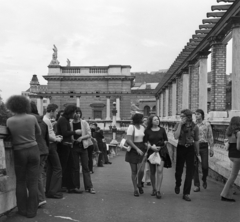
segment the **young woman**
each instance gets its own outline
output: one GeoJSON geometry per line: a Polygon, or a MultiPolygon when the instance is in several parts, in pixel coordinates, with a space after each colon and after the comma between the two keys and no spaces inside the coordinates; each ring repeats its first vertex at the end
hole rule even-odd
{"type": "Polygon", "coordinates": [[[228,155],[233,164],[231,174],[223,189],[221,193],[221,200],[224,201],[235,202],[235,198],[234,200],[231,195],[232,195],[230,191],[234,182],[238,175],[240,168],[240,116],[236,116],[231,119],[229,127],[227,128],[227,132],[226,132],[229,143],[229,153],[228,155]]]}
{"type": "Polygon", "coordinates": [[[7,126],[10,131],[14,152],[14,158],[16,178],[16,193],[18,212],[21,215],[31,218],[35,217],[37,213],[38,204],[38,185],[39,169],[40,155],[38,146],[36,140],[36,135],[41,135],[41,130],[38,124],[36,117],[26,113],[30,113],[30,103],[28,99],[24,96],[16,95],[9,98],[7,102],[7,108],[15,115],[7,120],[7,126]]]}
{"type": "Polygon", "coordinates": [[[139,193],[143,195],[144,192],[142,188],[142,180],[144,173],[144,167],[146,166],[143,166],[139,169],[141,163],[143,158],[146,151],[146,147],[143,141],[145,128],[142,126],[142,122],[143,116],[141,113],[137,113],[132,116],[132,124],[128,127],[127,134],[127,143],[131,146],[131,150],[130,151],[126,153],[125,161],[130,163],[131,171],[131,176],[134,189],[134,196],[139,196],[139,193]]]}
{"type": "Polygon", "coordinates": [[[73,138],[74,139],[72,153],[73,151],[74,169],[74,184],[75,182],[77,188],[80,189],[80,163],[81,161],[83,175],[83,179],[85,191],[86,191],[92,194],[96,194],[95,193],[91,179],[90,172],[88,165],[88,150],[89,146],[93,145],[92,141],[91,140],[91,131],[89,125],[86,121],[81,119],[82,115],[81,109],[77,107],[73,120],[71,123],[71,127],[73,131],[76,130],[81,130],[81,135],[74,135],[73,138]]]}
{"type": "Polygon", "coordinates": [[[151,116],[148,121],[148,124],[145,133],[144,141],[148,143],[149,144],[148,157],[153,153],[158,151],[161,158],[161,163],[160,165],[152,164],[149,162],[150,168],[150,177],[152,185],[153,190],[151,196],[156,196],[159,200],[161,197],[161,191],[160,193],[163,176],[163,169],[165,160],[163,155],[161,155],[161,151],[160,153],[161,148],[165,146],[168,140],[166,132],[164,128],[160,127],[160,120],[158,116],[151,116]]]}

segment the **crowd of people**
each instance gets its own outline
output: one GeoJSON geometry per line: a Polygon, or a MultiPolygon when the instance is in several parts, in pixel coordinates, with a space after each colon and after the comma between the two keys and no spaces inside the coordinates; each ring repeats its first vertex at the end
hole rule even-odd
{"type": "MultiPolygon", "coordinates": [[[[161,187],[163,179],[163,169],[171,167],[171,160],[167,148],[168,138],[164,128],[160,126],[160,120],[157,115],[153,115],[147,119],[143,117],[143,114],[136,112],[132,117],[132,123],[127,130],[127,142],[131,147],[130,151],[126,152],[125,161],[130,164],[131,172],[131,177],[134,191],[133,195],[137,197],[144,193],[142,180],[146,182],[150,168],[150,183],[152,186],[152,191],[151,195],[159,199],[162,197],[161,187]],[[154,153],[158,153],[161,162],[152,163],[149,157],[154,153]]],[[[205,118],[205,112],[201,109],[195,110],[196,122],[193,121],[193,113],[188,109],[183,109],[180,114],[180,120],[175,126],[173,131],[174,137],[178,142],[176,150],[175,187],[175,193],[179,195],[181,188],[183,171],[185,166],[186,172],[183,189],[183,194],[182,198],[186,201],[191,201],[190,195],[192,183],[194,183],[194,192],[200,192],[199,167],[201,161],[202,175],[202,187],[207,190],[207,181],[209,165],[209,156],[214,157],[214,143],[212,129],[210,123],[205,118]]],[[[231,121],[226,133],[228,139],[229,149],[229,157],[233,164],[232,171],[230,176],[225,185],[221,194],[221,201],[236,202],[232,196],[233,192],[232,188],[240,169],[240,117],[232,117],[231,121]]]]}
{"type": "MultiPolygon", "coordinates": [[[[111,164],[107,154],[107,147],[103,132],[95,122],[89,124],[86,120],[82,119],[81,109],[73,105],[69,105],[63,110],[58,111],[58,106],[54,104],[48,104],[45,116],[40,116],[35,103],[22,96],[17,95],[9,97],[6,106],[14,115],[7,120],[7,126],[12,139],[12,143],[14,150],[14,156],[16,179],[16,194],[18,213],[29,218],[36,217],[38,207],[46,204],[46,198],[62,199],[64,192],[79,194],[83,193],[80,183],[80,163],[82,170],[84,190],[91,194],[96,194],[91,178],[93,171],[93,155],[98,154],[97,166],[102,168],[104,164],[111,164]]],[[[131,178],[134,190],[133,195],[137,197],[144,193],[143,182],[152,186],[151,196],[155,196],[159,200],[162,196],[163,169],[172,167],[171,159],[168,152],[168,137],[164,128],[160,126],[160,120],[157,115],[153,115],[148,118],[137,112],[132,115],[132,121],[127,130],[127,142],[131,149],[126,153],[125,161],[129,163],[131,171],[131,178]],[[155,155],[155,163],[149,160],[155,155]]],[[[191,201],[190,195],[192,183],[194,181],[194,192],[199,192],[201,188],[198,169],[201,161],[202,173],[202,187],[207,190],[208,158],[214,156],[213,141],[213,135],[210,123],[204,119],[204,112],[200,109],[195,110],[196,122],[192,119],[192,111],[185,109],[180,112],[180,120],[175,126],[173,133],[178,142],[176,150],[175,193],[180,194],[183,170],[186,165],[186,174],[183,189],[183,194],[182,198],[186,201],[191,201]]],[[[240,117],[233,117],[227,130],[229,157],[233,164],[231,175],[224,187],[220,197],[222,201],[234,202],[231,189],[240,169],[240,117]]]]}
{"type": "Polygon", "coordinates": [[[83,190],[80,187],[80,163],[81,165],[83,180],[84,191],[91,194],[96,194],[91,178],[91,174],[94,173],[93,168],[93,155],[98,156],[97,167],[103,167],[103,164],[111,164],[108,158],[107,151],[107,147],[103,132],[96,123],[89,124],[88,122],[82,119],[82,114],[81,109],[73,105],[69,105],[63,110],[58,111],[58,106],[55,104],[48,104],[45,116],[40,116],[35,103],[22,96],[16,95],[9,98],[7,102],[7,107],[14,115],[7,120],[7,126],[12,139],[14,151],[14,155],[16,179],[16,195],[18,211],[20,215],[32,218],[36,216],[38,208],[47,203],[46,198],[63,199],[63,192],[79,194],[83,194],[83,190]]]}

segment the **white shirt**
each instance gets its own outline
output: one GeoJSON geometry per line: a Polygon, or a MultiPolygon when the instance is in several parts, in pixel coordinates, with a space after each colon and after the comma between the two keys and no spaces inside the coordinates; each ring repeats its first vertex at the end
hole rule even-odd
{"type": "Polygon", "coordinates": [[[127,130],[127,135],[132,136],[133,134],[133,130],[134,132],[134,141],[132,142],[143,142],[143,138],[145,134],[144,135],[145,128],[141,125],[140,124],[140,129],[138,129],[133,125],[129,125],[128,129],[127,130]]]}
{"type": "Polygon", "coordinates": [[[43,121],[47,124],[48,128],[50,142],[55,142],[56,141],[56,137],[55,133],[53,129],[53,126],[49,118],[45,115],[44,114],[43,121]]]}

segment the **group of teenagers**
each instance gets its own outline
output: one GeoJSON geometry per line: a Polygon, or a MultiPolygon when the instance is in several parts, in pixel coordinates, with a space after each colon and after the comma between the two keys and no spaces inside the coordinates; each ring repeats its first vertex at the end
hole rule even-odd
{"type": "MultiPolygon", "coordinates": [[[[190,109],[185,109],[180,112],[180,121],[176,123],[173,132],[174,137],[178,142],[176,150],[175,187],[175,193],[179,195],[182,182],[182,176],[185,165],[186,172],[183,189],[183,194],[182,198],[186,201],[191,201],[190,194],[192,183],[194,183],[194,192],[200,192],[201,186],[199,175],[199,164],[201,161],[202,175],[202,187],[207,190],[207,179],[209,168],[209,156],[214,157],[214,142],[211,124],[205,118],[205,112],[201,109],[195,110],[196,121],[193,121],[193,113],[190,109]]],[[[131,177],[134,190],[134,196],[138,197],[144,193],[142,180],[143,180],[146,164],[150,167],[150,177],[152,188],[151,196],[155,196],[159,200],[162,196],[161,188],[163,179],[163,169],[171,167],[171,161],[167,148],[168,138],[165,129],[160,126],[160,120],[157,115],[153,115],[146,119],[142,113],[136,112],[132,117],[132,123],[127,130],[127,144],[131,147],[130,151],[126,152],[125,161],[130,164],[131,172],[131,177]],[[161,160],[160,164],[153,164],[148,160],[153,152],[159,153],[161,160]]],[[[228,140],[228,156],[233,164],[231,173],[220,195],[222,201],[235,202],[233,196],[234,192],[233,185],[238,175],[240,168],[240,117],[235,115],[231,120],[226,132],[226,136],[228,140]]]]}
{"type": "Polygon", "coordinates": [[[55,104],[48,104],[45,116],[40,116],[35,103],[23,96],[17,95],[13,95],[7,101],[6,106],[12,112],[13,116],[7,119],[7,125],[12,142],[14,152],[14,157],[16,180],[16,196],[18,211],[20,215],[30,218],[37,216],[37,208],[47,203],[45,197],[59,199],[63,198],[63,192],[82,194],[83,192],[80,188],[80,163],[81,163],[84,187],[85,191],[95,195],[96,192],[93,187],[91,176],[93,172],[93,153],[95,152],[99,156],[97,165],[101,168],[104,164],[111,164],[106,153],[106,145],[102,131],[98,128],[96,123],[89,125],[87,121],[81,119],[82,115],[81,109],[73,105],[68,105],[62,112],[58,112],[58,106],[55,104]]]}

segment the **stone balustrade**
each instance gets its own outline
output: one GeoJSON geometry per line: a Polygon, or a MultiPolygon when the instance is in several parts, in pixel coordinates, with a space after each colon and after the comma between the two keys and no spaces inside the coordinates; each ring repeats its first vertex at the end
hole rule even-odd
{"type": "MultiPolygon", "coordinates": [[[[211,124],[213,132],[214,142],[214,157],[209,158],[209,175],[215,179],[219,181],[225,182],[227,178],[229,178],[231,171],[232,164],[228,157],[228,153],[224,148],[224,142],[226,129],[229,124],[229,119],[226,119],[222,120],[214,120],[209,121],[211,124]]],[[[164,127],[167,133],[169,141],[168,147],[169,153],[173,161],[175,161],[176,157],[176,149],[177,143],[178,141],[174,139],[173,132],[174,127],[177,121],[178,123],[179,119],[180,118],[164,117],[166,118],[161,118],[161,126],[164,127]]],[[[240,172],[234,184],[240,187],[240,172]]]]}

